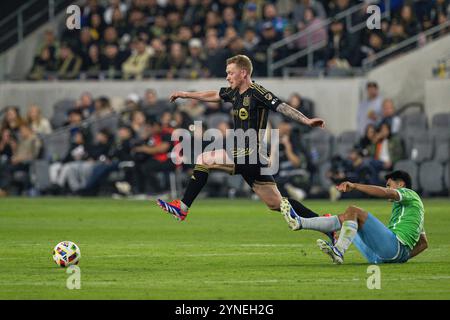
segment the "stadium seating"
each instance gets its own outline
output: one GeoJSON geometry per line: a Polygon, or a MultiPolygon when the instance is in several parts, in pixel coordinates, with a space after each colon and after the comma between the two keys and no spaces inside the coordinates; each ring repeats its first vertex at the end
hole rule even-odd
{"type": "Polygon", "coordinates": [[[318,166],[330,160],[332,152],[332,145],[334,138],[332,134],[322,129],[316,128],[304,136],[304,139],[306,146],[309,151],[309,157],[313,165],[318,166]]]}
{"type": "Polygon", "coordinates": [[[444,172],[445,176],[444,177],[444,181],[446,188],[450,190],[450,161],[446,163],[444,172]]]}
{"type": "Polygon", "coordinates": [[[338,155],[342,157],[342,158],[346,158],[349,153],[353,148],[358,141],[359,140],[359,136],[357,131],[346,131],[342,133],[337,137],[336,142],[333,153],[334,155],[338,155]]]}
{"type": "Polygon", "coordinates": [[[444,168],[442,164],[436,161],[427,161],[420,165],[419,179],[419,183],[423,192],[428,193],[441,193],[444,189],[444,183],[443,178],[444,172],[444,168]]]}
{"type": "Polygon", "coordinates": [[[416,135],[412,138],[411,149],[409,153],[409,158],[417,163],[421,163],[428,160],[432,159],[433,153],[433,140],[430,134],[428,133],[424,134],[416,135]]]}
{"type": "Polygon", "coordinates": [[[42,136],[44,148],[44,159],[52,161],[59,161],[65,157],[70,147],[69,136],[70,138],[70,131],[67,129],[62,129],[47,135],[42,136]]]}

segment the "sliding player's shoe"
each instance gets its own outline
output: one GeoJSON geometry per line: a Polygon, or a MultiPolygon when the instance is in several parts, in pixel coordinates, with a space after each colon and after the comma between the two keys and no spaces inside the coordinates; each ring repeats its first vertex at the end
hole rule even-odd
{"type": "Polygon", "coordinates": [[[323,239],[318,239],[317,242],[318,247],[320,248],[322,252],[323,252],[330,256],[335,264],[342,264],[344,260],[343,254],[335,247],[326,241],[322,240],[323,239]]]}
{"type": "MultiPolygon", "coordinates": [[[[338,236],[336,231],[331,231],[333,232],[329,232],[325,233],[330,240],[332,245],[334,246],[336,243],[338,239],[338,236]]],[[[325,214],[322,216],[327,217],[332,217],[332,215],[330,214],[325,214]]]]}
{"type": "Polygon", "coordinates": [[[283,197],[280,206],[280,210],[283,216],[291,229],[295,231],[301,229],[301,220],[300,218],[292,207],[288,200],[288,199],[283,197]]]}
{"type": "Polygon", "coordinates": [[[171,202],[167,202],[160,199],[157,199],[157,204],[165,211],[175,217],[176,220],[183,221],[187,216],[188,212],[183,211],[181,208],[181,204],[180,200],[174,200],[171,202]]]}

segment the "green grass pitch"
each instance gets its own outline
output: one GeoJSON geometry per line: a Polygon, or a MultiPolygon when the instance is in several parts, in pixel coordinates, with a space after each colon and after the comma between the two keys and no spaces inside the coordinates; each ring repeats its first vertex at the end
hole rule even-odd
{"type": "MultiPolygon", "coordinates": [[[[368,266],[354,247],[349,248],[344,265],[336,266],[316,247],[315,240],[323,235],[312,231],[291,232],[281,215],[270,211],[260,202],[247,200],[235,200],[199,199],[192,209],[187,221],[180,223],[161,211],[153,201],[122,201],[107,199],[47,198],[35,199],[7,198],[0,201],[0,299],[450,299],[450,200],[424,200],[426,210],[425,224],[430,246],[423,254],[402,265],[381,265],[381,290],[368,290],[366,283],[368,266]],[[51,250],[62,239],[77,242],[81,250],[81,290],[66,289],[66,280],[69,275],[52,261],[51,250]]],[[[328,202],[324,201],[305,201],[307,205],[321,213],[340,213],[350,204],[355,204],[373,213],[386,223],[390,213],[390,204],[382,200],[328,202]]]]}

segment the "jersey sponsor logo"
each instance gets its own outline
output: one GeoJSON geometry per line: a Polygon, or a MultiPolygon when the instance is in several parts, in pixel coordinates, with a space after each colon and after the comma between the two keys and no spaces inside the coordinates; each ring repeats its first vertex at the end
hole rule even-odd
{"type": "Polygon", "coordinates": [[[241,108],[240,110],[239,108],[239,114],[238,112],[239,117],[241,120],[245,120],[247,119],[249,115],[247,110],[245,108],[241,108]]]}
{"type": "Polygon", "coordinates": [[[250,96],[245,96],[243,100],[243,106],[244,106],[248,107],[250,104],[250,96]]]}
{"type": "Polygon", "coordinates": [[[272,100],[273,97],[272,96],[270,93],[267,93],[265,96],[266,99],[268,100],[272,100]]]}

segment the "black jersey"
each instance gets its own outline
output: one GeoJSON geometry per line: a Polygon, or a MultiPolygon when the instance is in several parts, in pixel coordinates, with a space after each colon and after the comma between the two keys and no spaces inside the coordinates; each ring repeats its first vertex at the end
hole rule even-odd
{"type": "Polygon", "coordinates": [[[267,125],[269,110],[276,111],[276,109],[281,102],[274,94],[258,84],[253,82],[247,90],[241,94],[240,94],[238,89],[225,88],[221,88],[219,94],[222,100],[226,102],[231,102],[233,106],[232,112],[234,121],[234,129],[241,129],[245,131],[249,129],[254,129],[257,134],[257,146],[247,146],[245,153],[252,153],[254,150],[259,148],[261,143],[260,130],[266,129],[267,125]]]}

